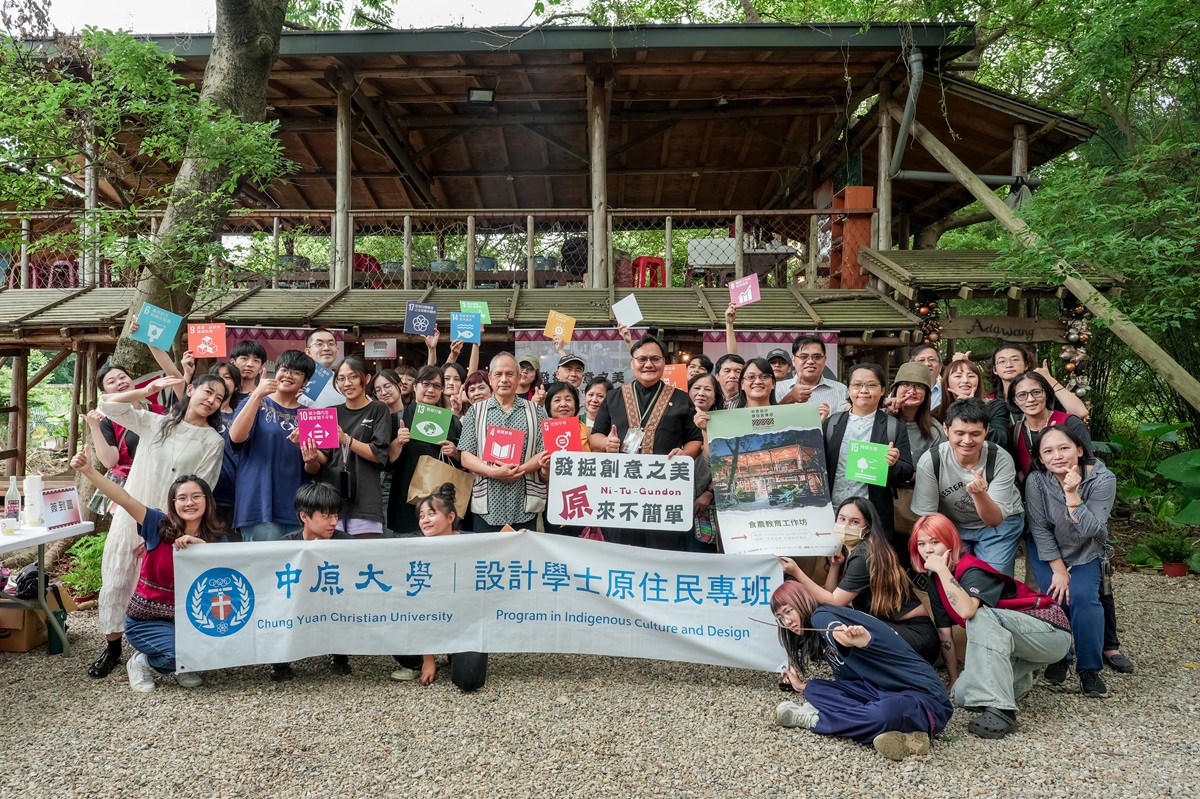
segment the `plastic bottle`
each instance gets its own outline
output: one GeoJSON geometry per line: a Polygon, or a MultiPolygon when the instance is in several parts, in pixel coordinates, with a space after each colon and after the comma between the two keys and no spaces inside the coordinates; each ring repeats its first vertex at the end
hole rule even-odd
{"type": "Polygon", "coordinates": [[[8,490],[6,496],[2,532],[10,534],[15,533],[20,524],[21,496],[17,484],[16,476],[10,476],[8,490]]]}

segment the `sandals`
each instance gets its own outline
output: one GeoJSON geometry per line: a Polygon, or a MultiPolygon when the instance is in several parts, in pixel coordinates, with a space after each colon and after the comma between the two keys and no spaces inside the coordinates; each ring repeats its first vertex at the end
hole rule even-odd
{"type": "Polygon", "coordinates": [[[981,738],[994,739],[1001,739],[1018,729],[1015,711],[1008,711],[992,707],[984,708],[982,713],[971,720],[968,725],[968,731],[981,738]]]}
{"type": "Polygon", "coordinates": [[[105,650],[101,654],[88,669],[88,676],[96,679],[100,679],[108,676],[121,661],[121,649],[106,646],[105,650]]]}

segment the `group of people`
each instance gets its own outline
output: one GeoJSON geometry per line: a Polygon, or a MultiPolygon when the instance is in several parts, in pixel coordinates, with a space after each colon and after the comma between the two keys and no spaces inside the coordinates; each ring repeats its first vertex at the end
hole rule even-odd
{"type": "MultiPolygon", "coordinates": [[[[503,351],[480,370],[477,344],[466,368],[457,363],[463,344],[453,342],[449,361],[437,363],[438,335],[427,337],[428,363],[419,369],[372,370],[358,354],[341,357],[334,333],[317,328],[301,349],[282,351],[268,374],[266,351],[256,340],[238,342],[225,362],[198,376],[190,353],[176,365],[164,350],[152,349],[167,376],[137,388],[127,371],[112,363],[99,373],[102,402],[88,418],[103,475],[82,451],[71,462],[114,506],[104,554],[100,617],[108,645],[88,672],[102,678],[121,662],[123,633],[138,652],[126,663],[134,689],[152,689],[154,673],[174,673],[172,549],[221,540],[265,541],[486,533],[508,527],[579,536],[581,529],[547,523],[544,514],[550,463],[541,431],[545,419],[579,419],[581,446],[588,451],[692,457],[695,461],[694,529],[681,533],[645,528],[603,528],[604,540],[628,545],[715,554],[720,551],[706,429],[713,411],[812,402],[822,418],[828,489],[843,550],[829,559],[782,559],[786,579],[770,600],[789,659],[780,686],[804,693],[805,703],[785,702],[776,711],[777,722],[872,743],[889,758],[925,751],[958,705],[977,713],[968,728],[980,737],[1003,737],[1017,728],[1016,708],[1040,668],[1046,681],[1062,686],[1073,663],[1084,695],[1105,696],[1102,667],[1131,672],[1134,666],[1120,651],[1108,572],[1108,525],[1116,479],[1092,453],[1084,404],[1017,345],[1002,345],[991,357],[989,374],[964,355],[944,364],[935,347],[918,347],[890,381],[881,366],[865,362],[847,368],[842,384],[828,367],[826,341],[806,335],[762,358],[741,358],[734,342],[715,364],[700,354],[688,360],[686,392],[663,381],[669,349],[654,336],[629,337],[631,382],[616,387],[603,376],[589,379],[584,359],[555,342],[558,358],[552,381],[543,380],[540,360],[503,351]],[[887,485],[875,486],[848,478],[847,457],[851,440],[886,444],[887,485]],[[303,406],[336,408],[337,441],[319,447],[298,438],[297,411],[303,406]],[[420,405],[448,408],[453,413],[443,441],[431,443],[410,435],[420,405]],[[487,437],[494,426],[525,434],[518,463],[499,463],[487,456],[487,437]],[[820,654],[833,667],[834,681],[806,679],[809,663],[820,654]],[[314,400],[304,393],[319,363],[334,376],[314,400]],[[430,486],[428,477],[434,465],[467,480],[430,486]],[[953,627],[966,628],[965,665],[961,667],[953,627]],[[1024,581],[1014,576],[1022,543],[1027,557],[1024,581]],[[949,691],[933,667],[940,662],[947,670],[949,691]]],[[[451,654],[451,678],[466,691],[484,684],[486,654],[451,654]]],[[[421,654],[397,655],[396,680],[434,681],[436,658],[421,654]]],[[[351,674],[348,657],[331,655],[332,673],[351,674]]],[[[271,679],[294,678],[291,664],[274,664],[271,679]]],[[[179,674],[181,685],[199,684],[198,674],[179,674]]]]}

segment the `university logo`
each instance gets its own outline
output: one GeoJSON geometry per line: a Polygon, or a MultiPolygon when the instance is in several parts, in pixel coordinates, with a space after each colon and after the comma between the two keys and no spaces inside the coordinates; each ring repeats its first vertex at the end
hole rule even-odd
{"type": "Polygon", "coordinates": [[[200,632],[213,637],[223,637],[238,632],[252,616],[254,605],[254,592],[249,582],[240,572],[227,568],[214,568],[205,572],[196,579],[189,590],[187,598],[187,613],[192,625],[200,632]]]}

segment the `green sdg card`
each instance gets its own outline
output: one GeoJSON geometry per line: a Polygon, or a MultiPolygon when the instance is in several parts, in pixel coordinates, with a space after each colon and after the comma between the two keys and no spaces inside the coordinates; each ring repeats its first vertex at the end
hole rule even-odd
{"type": "Polygon", "coordinates": [[[479,314],[483,325],[488,325],[492,323],[488,302],[484,301],[470,301],[462,300],[460,303],[460,311],[464,313],[472,313],[479,314]]]}
{"type": "Polygon", "coordinates": [[[453,414],[451,409],[416,403],[412,427],[410,433],[412,440],[421,441],[434,444],[439,444],[447,440],[453,414]]]}
{"type": "Polygon", "coordinates": [[[888,468],[886,457],[888,445],[850,440],[848,444],[848,450],[846,468],[846,477],[851,480],[881,486],[886,485],[888,468]]]}

